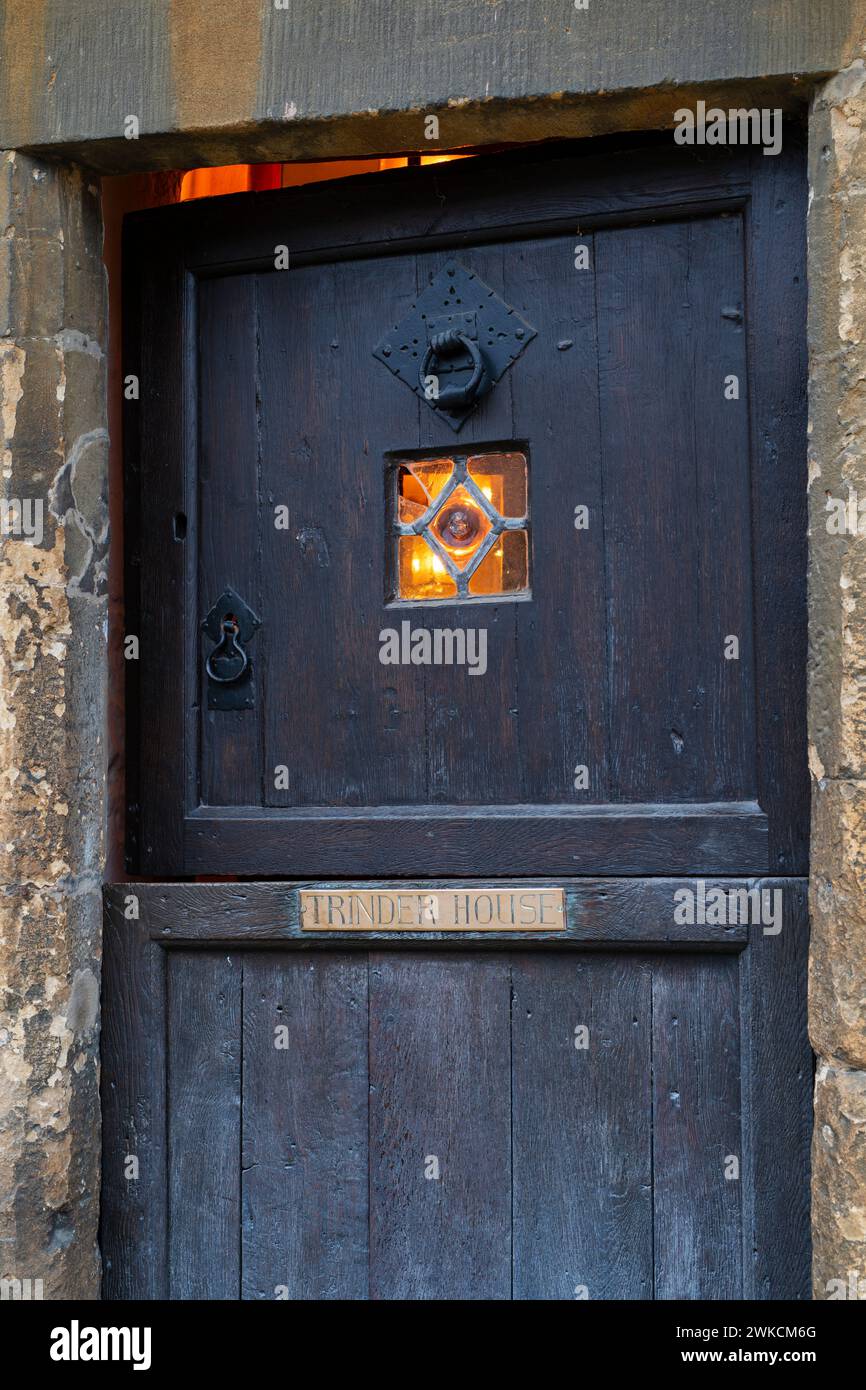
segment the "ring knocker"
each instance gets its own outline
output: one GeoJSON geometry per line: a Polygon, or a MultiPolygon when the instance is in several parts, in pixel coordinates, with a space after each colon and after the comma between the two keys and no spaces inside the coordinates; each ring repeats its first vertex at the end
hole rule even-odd
{"type": "Polygon", "coordinates": [[[239,625],[235,619],[229,616],[222,620],[221,625],[222,636],[218,644],[209,655],[206,662],[206,671],[209,678],[217,684],[229,684],[236,681],[244,674],[249,664],[249,657],[238,639],[239,625]],[[221,665],[231,664],[233,668],[225,674],[218,674],[213,664],[216,659],[221,665]]]}
{"type": "Polygon", "coordinates": [[[432,335],[419,372],[419,383],[426,393],[428,377],[437,355],[452,355],[462,347],[471,356],[473,367],[472,377],[465,385],[446,385],[433,399],[433,404],[446,410],[461,409],[471,404],[476,398],[483,383],[485,371],[481,352],[476,342],[463,333],[455,329],[449,329],[432,335]]]}

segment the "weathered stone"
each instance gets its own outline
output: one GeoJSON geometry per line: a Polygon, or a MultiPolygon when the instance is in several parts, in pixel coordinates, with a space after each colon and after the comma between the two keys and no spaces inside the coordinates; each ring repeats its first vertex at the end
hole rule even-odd
{"type": "Polygon", "coordinates": [[[810,652],[809,695],[810,765],[814,776],[810,895],[812,931],[809,1000],[810,1036],[819,1057],[813,1149],[813,1281],[816,1298],[859,1296],[861,1278],[866,1297],[866,130],[866,65],[860,58],[826,84],[815,101],[810,128],[809,284],[810,394],[809,484],[810,488],[810,652]]]}
{"type": "Polygon", "coordinates": [[[98,979],[104,771],[105,559],[107,540],[104,391],[104,275],[100,257],[98,200],[80,176],[18,155],[0,154],[0,232],[10,279],[0,303],[0,440],[4,498],[27,502],[40,523],[27,534],[5,534],[0,541],[0,1130],[0,1279],[42,1280],[45,1296],[95,1297],[98,1290],[98,979]]]}
{"type": "Polygon", "coordinates": [[[809,217],[810,257],[809,331],[811,362],[810,397],[810,672],[809,687],[811,762],[816,776],[855,778],[866,776],[866,385],[866,140],[860,124],[866,108],[866,66],[859,60],[847,74],[840,74],[828,84],[814,108],[810,141],[811,207],[809,217]],[[847,510],[842,528],[838,527],[840,505],[847,510]]]}
{"type": "Polygon", "coordinates": [[[581,11],[569,0],[549,8],[527,0],[419,0],[347,5],[344,0],[320,0],[315,6],[256,0],[188,0],[170,5],[135,5],[99,0],[72,6],[62,0],[0,0],[0,145],[59,153],[105,172],[275,159],[313,159],[425,148],[424,115],[437,113],[442,147],[669,127],[675,106],[699,99],[738,107],[763,86],[760,105],[796,110],[808,101],[810,79],[834,72],[857,56],[863,35],[864,0],[730,0],[719,14],[705,6],[698,21],[691,0],[654,0],[651,5],[592,0],[581,11]],[[129,116],[137,118],[136,138],[126,138],[129,116]]]}
{"type": "Polygon", "coordinates": [[[813,1293],[817,1299],[866,1299],[866,1073],[824,1063],[818,1067],[815,1090],[815,1119],[812,1150],[813,1198],[820,1219],[813,1222],[813,1293]]]}
{"type": "Polygon", "coordinates": [[[824,1058],[842,1061],[848,1066],[866,1068],[866,782],[819,781],[813,796],[812,839],[813,872],[810,887],[811,946],[810,959],[810,1036],[816,1052],[824,1058]]]}

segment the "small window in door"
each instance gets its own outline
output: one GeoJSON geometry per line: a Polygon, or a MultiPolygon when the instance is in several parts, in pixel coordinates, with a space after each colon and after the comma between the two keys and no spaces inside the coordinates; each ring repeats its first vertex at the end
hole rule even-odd
{"type": "Polygon", "coordinates": [[[529,588],[528,503],[528,465],[525,451],[493,449],[468,455],[396,459],[393,471],[393,541],[396,546],[395,597],[398,601],[447,602],[455,599],[527,596],[529,588]]]}

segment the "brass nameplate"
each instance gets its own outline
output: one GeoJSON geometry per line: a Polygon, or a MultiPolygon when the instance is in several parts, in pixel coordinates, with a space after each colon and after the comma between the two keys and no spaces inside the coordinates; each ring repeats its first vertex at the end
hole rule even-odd
{"type": "Polygon", "coordinates": [[[304,931],[401,931],[532,932],[564,930],[566,925],[563,889],[547,887],[427,889],[407,887],[398,889],[370,889],[352,888],[300,892],[300,919],[304,931]]]}

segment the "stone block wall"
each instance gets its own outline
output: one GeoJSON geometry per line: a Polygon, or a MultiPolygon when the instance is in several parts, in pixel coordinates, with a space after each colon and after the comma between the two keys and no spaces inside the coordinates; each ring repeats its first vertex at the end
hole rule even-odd
{"type": "Polygon", "coordinates": [[[848,1297],[854,1288],[866,1299],[866,66],[859,60],[825,84],[814,101],[810,132],[809,291],[810,400],[810,660],[809,683],[810,761],[813,777],[811,871],[810,1036],[817,1055],[813,1149],[813,1286],[815,1298],[848,1297]]]}
{"type": "Polygon", "coordinates": [[[98,1293],[97,1225],[100,1134],[98,1092],[99,932],[103,850],[104,737],[107,541],[104,280],[98,188],[92,178],[12,152],[0,152],[0,457],[2,461],[0,561],[0,1280],[19,1280],[30,1296],[94,1298],[98,1293]]]}

